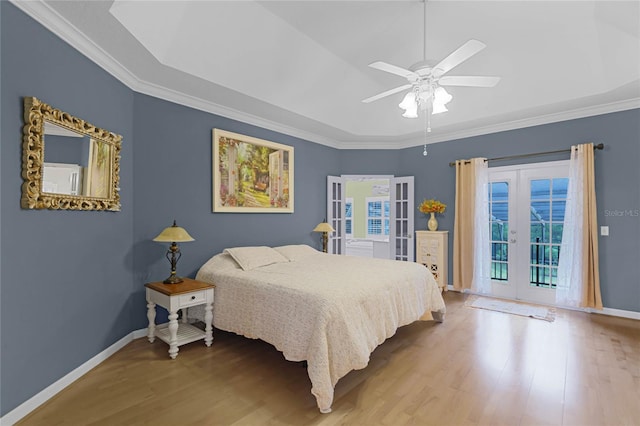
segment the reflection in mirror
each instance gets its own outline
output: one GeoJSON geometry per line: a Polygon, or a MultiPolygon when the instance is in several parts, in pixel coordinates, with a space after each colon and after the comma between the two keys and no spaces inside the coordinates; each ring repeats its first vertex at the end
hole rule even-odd
{"type": "Polygon", "coordinates": [[[119,157],[121,136],[95,127],[85,121],[53,108],[35,98],[25,98],[25,120],[23,146],[23,186],[22,207],[33,209],[109,210],[116,211],[120,209],[118,189],[119,175],[119,157]]]}
{"type": "Polygon", "coordinates": [[[49,193],[87,196],[91,197],[108,198],[110,186],[110,163],[112,146],[108,144],[85,135],[71,131],[45,120],[44,125],[45,159],[43,169],[42,192],[49,193]]]}

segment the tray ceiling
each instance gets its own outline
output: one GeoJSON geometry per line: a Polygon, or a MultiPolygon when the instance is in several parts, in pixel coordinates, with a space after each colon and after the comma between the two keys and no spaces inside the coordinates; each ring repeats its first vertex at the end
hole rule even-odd
{"type": "Polygon", "coordinates": [[[471,38],[484,42],[488,47],[451,71],[448,75],[501,75],[500,83],[494,88],[451,87],[449,91],[453,96],[448,112],[432,117],[432,132],[424,137],[425,120],[403,118],[398,105],[405,91],[366,105],[360,100],[407,82],[402,78],[367,67],[369,63],[379,60],[407,68],[423,58],[423,2],[413,1],[18,1],[17,5],[133,89],[193,107],[339,148],[398,148],[544,123],[640,107],[640,2],[589,1],[498,1],[431,1],[427,3],[426,57],[436,63],[471,38]]]}

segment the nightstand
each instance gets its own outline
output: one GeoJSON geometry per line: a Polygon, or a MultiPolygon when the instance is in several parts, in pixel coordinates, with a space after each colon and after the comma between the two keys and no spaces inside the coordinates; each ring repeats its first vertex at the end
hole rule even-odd
{"type": "Polygon", "coordinates": [[[447,291],[448,279],[447,275],[448,271],[448,231],[416,231],[416,262],[423,264],[430,270],[442,292],[447,291]]]}
{"type": "Polygon", "coordinates": [[[176,284],[166,284],[159,282],[145,283],[146,291],[148,326],[148,339],[152,344],[156,337],[170,345],[169,354],[172,359],[176,358],[180,346],[200,339],[204,339],[206,346],[211,346],[213,340],[212,327],[212,309],[214,298],[214,285],[207,283],[183,277],[183,282],[176,284]],[[202,304],[205,304],[205,330],[203,331],[187,322],[186,308],[202,304]],[[169,323],[155,325],[156,305],[164,307],[169,313],[169,323]],[[182,323],[177,322],[178,310],[183,310],[182,323]]]}

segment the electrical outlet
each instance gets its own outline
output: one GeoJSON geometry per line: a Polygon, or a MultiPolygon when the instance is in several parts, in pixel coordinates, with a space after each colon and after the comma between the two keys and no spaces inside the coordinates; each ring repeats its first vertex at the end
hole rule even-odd
{"type": "Polygon", "coordinates": [[[601,226],[600,228],[601,236],[609,236],[609,227],[607,226],[601,226]]]}

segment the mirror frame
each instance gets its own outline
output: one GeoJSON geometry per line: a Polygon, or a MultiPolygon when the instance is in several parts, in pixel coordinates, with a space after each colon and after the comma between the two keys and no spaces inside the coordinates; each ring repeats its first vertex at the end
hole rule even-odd
{"type": "Polygon", "coordinates": [[[24,97],[24,106],[23,149],[22,158],[22,172],[23,182],[22,187],[21,208],[28,209],[76,210],[97,210],[120,211],[119,179],[121,146],[122,136],[94,126],[85,121],[60,110],[56,109],[34,97],[24,97]],[[77,195],[46,193],[42,191],[42,184],[45,150],[44,125],[45,121],[75,132],[101,141],[110,145],[113,149],[112,162],[110,169],[110,196],[105,198],[77,195]]]}

